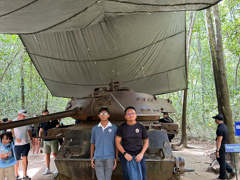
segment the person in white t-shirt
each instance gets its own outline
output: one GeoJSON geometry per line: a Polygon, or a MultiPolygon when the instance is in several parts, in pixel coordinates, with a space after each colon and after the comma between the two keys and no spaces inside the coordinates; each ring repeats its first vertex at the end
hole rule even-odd
{"type": "MultiPolygon", "coordinates": [[[[21,158],[22,155],[23,178],[22,179],[30,180],[31,178],[28,177],[27,174],[28,159],[28,155],[30,148],[30,139],[32,142],[32,134],[30,128],[30,126],[22,126],[13,129],[13,133],[15,140],[15,151],[17,162],[17,164],[13,167],[15,167],[15,171],[16,179],[21,179],[18,172],[19,165],[19,161],[21,158]]],[[[19,121],[25,119],[28,115],[27,116],[27,111],[23,109],[20,109],[18,113],[18,117],[12,121],[19,121]]]]}

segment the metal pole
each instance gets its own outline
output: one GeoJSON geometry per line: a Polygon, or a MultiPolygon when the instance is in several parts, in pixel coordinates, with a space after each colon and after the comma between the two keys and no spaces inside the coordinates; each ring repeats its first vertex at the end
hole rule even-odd
{"type": "Polygon", "coordinates": [[[238,180],[238,178],[237,173],[238,175],[236,164],[235,157],[235,153],[233,153],[234,157],[235,170],[236,176],[236,180],[238,180]]]}
{"type": "Polygon", "coordinates": [[[7,123],[1,123],[0,126],[0,130],[11,129],[17,127],[33,124],[38,123],[46,122],[52,120],[56,120],[60,118],[68,117],[77,116],[78,112],[77,108],[72,110],[66,111],[50,114],[46,115],[42,115],[38,117],[35,117],[21,120],[9,122],[7,123]]]}

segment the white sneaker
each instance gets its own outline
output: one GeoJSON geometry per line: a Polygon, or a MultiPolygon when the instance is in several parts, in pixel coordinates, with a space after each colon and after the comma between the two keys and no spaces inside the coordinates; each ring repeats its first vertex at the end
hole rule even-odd
{"type": "Polygon", "coordinates": [[[50,169],[46,168],[46,169],[43,174],[44,175],[50,174],[51,173],[50,169]]]}
{"type": "Polygon", "coordinates": [[[58,174],[58,170],[56,169],[54,173],[54,174],[58,174]]]}

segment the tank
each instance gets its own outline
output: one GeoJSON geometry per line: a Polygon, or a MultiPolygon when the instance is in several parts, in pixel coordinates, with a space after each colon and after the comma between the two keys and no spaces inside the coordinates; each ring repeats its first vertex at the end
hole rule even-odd
{"type": "MultiPolygon", "coordinates": [[[[124,118],[124,111],[127,106],[134,106],[136,109],[137,117],[137,121],[143,124],[147,130],[149,138],[149,147],[145,154],[147,169],[147,180],[154,180],[160,179],[165,180],[177,180],[186,171],[193,171],[184,168],[185,163],[183,157],[174,157],[172,151],[167,134],[176,134],[178,131],[178,125],[174,123],[160,123],[158,120],[163,112],[173,113],[177,110],[174,109],[170,100],[164,99],[151,95],[133,91],[127,87],[123,87],[121,83],[111,81],[108,87],[101,87],[94,89],[94,92],[87,97],[79,99],[73,98],[68,102],[64,112],[55,113],[44,116],[29,118],[24,120],[1,124],[0,130],[31,124],[44,122],[65,117],[71,117],[82,122],[77,124],[68,126],[63,126],[49,130],[47,137],[41,137],[44,138],[65,138],[57,154],[55,161],[59,174],[57,177],[58,180],[66,180],[70,179],[83,180],[92,180],[96,179],[95,172],[91,167],[90,160],[90,147],[91,131],[94,125],[99,124],[98,112],[101,107],[105,106],[109,108],[110,112],[110,116],[109,120],[114,124],[118,126],[125,121],[124,118]]],[[[119,160],[117,167],[113,173],[112,179],[117,180],[123,179],[121,165],[119,160]]]]}

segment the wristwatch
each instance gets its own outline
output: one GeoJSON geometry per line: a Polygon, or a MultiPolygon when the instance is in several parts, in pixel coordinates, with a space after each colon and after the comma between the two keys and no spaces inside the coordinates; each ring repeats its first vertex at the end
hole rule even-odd
{"type": "Polygon", "coordinates": [[[125,155],[126,155],[126,151],[122,154],[125,155]]]}

